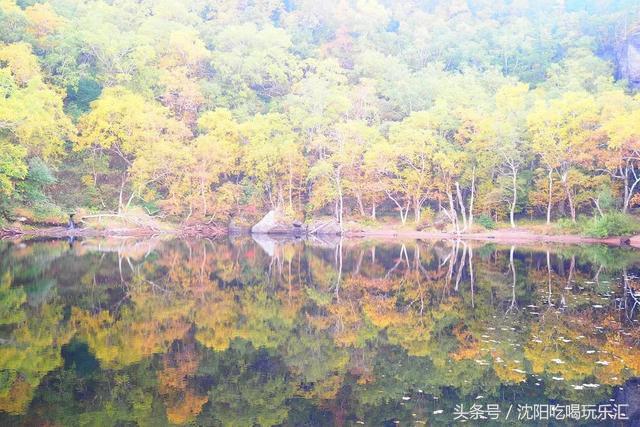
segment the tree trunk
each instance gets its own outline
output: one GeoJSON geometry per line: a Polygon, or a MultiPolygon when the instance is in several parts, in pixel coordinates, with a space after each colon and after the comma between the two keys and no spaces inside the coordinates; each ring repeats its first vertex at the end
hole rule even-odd
{"type": "Polygon", "coordinates": [[[604,217],[604,214],[600,206],[600,204],[599,197],[597,198],[592,198],[592,200],[600,217],[604,217]]]}
{"type": "Polygon", "coordinates": [[[623,213],[627,214],[630,197],[629,184],[628,170],[625,171],[624,182],[624,192],[623,209],[623,213]]]}
{"type": "Polygon", "coordinates": [[[423,203],[423,202],[419,197],[415,197],[414,200],[414,221],[417,226],[420,223],[421,219],[421,210],[423,203]]]}
{"type": "Polygon", "coordinates": [[[361,216],[363,217],[367,216],[366,215],[362,199],[362,195],[358,192],[357,191],[356,196],[357,203],[361,216]]]}
{"type": "Polygon", "coordinates": [[[336,172],[335,181],[338,193],[337,214],[337,220],[339,224],[341,232],[343,231],[343,212],[344,204],[342,187],[341,183],[340,168],[336,172]]]}
{"type": "Polygon", "coordinates": [[[566,196],[568,201],[572,222],[576,223],[576,212],[574,203],[573,198],[571,194],[567,180],[568,180],[568,171],[562,174],[562,181],[566,196]]]}
{"type": "Polygon", "coordinates": [[[514,221],[515,210],[517,202],[517,169],[513,167],[512,172],[513,195],[512,202],[510,208],[510,223],[512,228],[515,228],[515,219],[514,221]]]}
{"type": "Polygon", "coordinates": [[[127,180],[128,174],[129,173],[125,173],[122,177],[121,183],[119,191],[118,211],[119,215],[122,211],[123,205],[123,197],[124,187],[127,180]]]}
{"type": "Polygon", "coordinates": [[[293,180],[292,165],[292,161],[293,160],[289,159],[289,184],[288,189],[289,207],[292,212],[293,210],[293,199],[292,195],[293,187],[293,180]]]}
{"type": "Polygon", "coordinates": [[[548,177],[548,184],[549,182],[548,191],[548,200],[546,217],[546,221],[547,225],[549,225],[551,221],[552,198],[553,179],[552,175],[553,169],[549,168],[548,177]]]}
{"type": "Polygon", "coordinates": [[[626,167],[625,176],[625,193],[623,209],[623,213],[627,213],[629,208],[632,197],[636,187],[640,182],[640,178],[636,172],[634,165],[630,165],[626,167]],[[629,169],[633,174],[633,182],[630,186],[629,169]]]}
{"type": "Polygon", "coordinates": [[[390,194],[392,193],[387,192],[387,196],[391,199],[398,208],[400,213],[400,218],[403,225],[407,222],[406,221],[410,207],[410,199],[408,200],[406,208],[394,197],[390,194]]]}
{"type": "Polygon", "coordinates": [[[375,220],[376,218],[376,202],[372,203],[371,216],[371,218],[375,220]]]}
{"type": "Polygon", "coordinates": [[[407,220],[408,215],[410,208],[410,199],[407,203],[406,207],[404,209],[404,214],[402,207],[400,209],[401,221],[403,225],[405,225],[407,220]]]}
{"type": "Polygon", "coordinates": [[[455,184],[458,202],[461,210],[461,214],[463,219],[463,230],[461,231],[466,231],[468,226],[466,211],[459,184],[456,180],[455,184]]]}
{"type": "Polygon", "coordinates": [[[454,227],[456,233],[460,233],[457,216],[457,211],[456,211],[452,193],[451,192],[449,188],[447,188],[447,194],[449,202],[450,210],[450,218],[454,227]]]}

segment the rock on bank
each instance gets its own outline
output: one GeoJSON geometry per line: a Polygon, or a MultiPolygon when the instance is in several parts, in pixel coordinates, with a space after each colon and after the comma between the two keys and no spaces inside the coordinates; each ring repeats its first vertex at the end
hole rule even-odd
{"type": "Polygon", "coordinates": [[[327,234],[338,235],[342,232],[339,224],[334,219],[320,220],[314,220],[307,224],[301,222],[288,217],[282,212],[278,210],[271,210],[257,223],[251,229],[251,234],[273,234],[288,235],[327,234]]]}

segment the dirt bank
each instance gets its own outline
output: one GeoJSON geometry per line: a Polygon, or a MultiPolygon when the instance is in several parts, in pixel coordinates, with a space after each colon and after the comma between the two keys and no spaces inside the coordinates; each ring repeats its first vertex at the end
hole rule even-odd
{"type": "MultiPolygon", "coordinates": [[[[575,235],[549,235],[536,233],[525,229],[502,229],[483,232],[455,234],[446,232],[399,230],[388,228],[353,231],[346,231],[343,237],[352,238],[405,239],[423,239],[427,240],[454,239],[494,242],[504,244],[544,243],[575,244],[605,244],[611,246],[632,246],[640,249],[640,236],[599,238],[575,235]]],[[[70,230],[63,227],[51,227],[20,229],[0,229],[0,237],[4,238],[33,236],[38,237],[63,238],[72,237],[148,237],[162,235],[172,235],[178,237],[221,237],[228,233],[227,229],[219,226],[203,224],[177,226],[173,229],[159,229],[147,227],[109,228],[102,229],[84,228],[70,230]]]]}
{"type": "Polygon", "coordinates": [[[65,227],[12,228],[4,228],[0,229],[0,238],[40,237],[57,238],[82,237],[149,237],[163,235],[172,235],[178,237],[220,237],[227,233],[227,229],[216,226],[204,224],[194,224],[196,225],[177,226],[171,229],[165,228],[161,229],[149,227],[101,228],[103,229],[91,228],[85,228],[69,229],[65,227]]]}

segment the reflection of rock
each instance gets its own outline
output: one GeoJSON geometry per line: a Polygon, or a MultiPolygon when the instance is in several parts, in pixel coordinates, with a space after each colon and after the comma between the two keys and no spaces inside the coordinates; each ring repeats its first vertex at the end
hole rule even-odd
{"type": "Polygon", "coordinates": [[[626,39],[619,47],[617,52],[618,74],[620,78],[628,80],[631,88],[640,88],[640,28],[635,31],[632,31],[626,39]]]}
{"type": "Polygon", "coordinates": [[[321,248],[335,248],[340,242],[342,238],[339,234],[319,234],[317,235],[310,235],[306,241],[309,246],[321,248]]]}
{"type": "Polygon", "coordinates": [[[275,256],[278,252],[278,249],[288,244],[303,243],[311,247],[333,249],[340,243],[341,236],[337,235],[311,235],[301,236],[270,234],[262,234],[256,233],[251,236],[256,243],[271,257],[275,256]]]}
{"type": "Polygon", "coordinates": [[[273,257],[275,253],[277,242],[272,237],[267,234],[253,234],[252,238],[267,254],[268,256],[273,257]]]}
{"type": "Polygon", "coordinates": [[[83,240],[81,244],[73,246],[76,256],[81,256],[91,252],[116,253],[134,260],[138,260],[143,258],[153,251],[157,249],[162,240],[155,238],[119,238],[113,237],[111,238],[90,238],[83,240]]]}

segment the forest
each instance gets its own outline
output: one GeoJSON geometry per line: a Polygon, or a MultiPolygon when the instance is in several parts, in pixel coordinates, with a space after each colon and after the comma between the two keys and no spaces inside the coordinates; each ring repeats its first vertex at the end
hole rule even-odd
{"type": "Polygon", "coordinates": [[[228,222],[232,218],[257,218],[274,208],[300,219],[332,214],[340,224],[347,220],[372,222],[382,217],[419,227],[442,213],[458,231],[500,220],[513,226],[521,219],[574,222],[582,218],[630,214],[640,201],[640,96],[635,91],[640,83],[640,7],[637,1],[483,0],[338,0],[321,2],[306,0],[0,0],[0,212],[5,221],[20,215],[42,218],[59,217],[76,210],[119,213],[134,209],[174,221],[228,222]]]}

